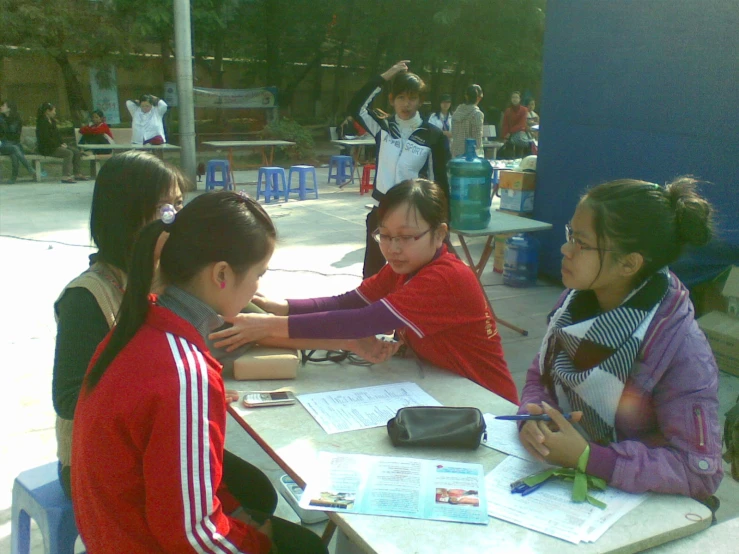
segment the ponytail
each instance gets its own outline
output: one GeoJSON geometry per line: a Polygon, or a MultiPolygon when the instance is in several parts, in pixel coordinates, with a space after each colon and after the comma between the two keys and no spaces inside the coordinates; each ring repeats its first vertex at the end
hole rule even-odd
{"type": "Polygon", "coordinates": [[[593,223],[601,259],[606,248],[612,249],[616,257],[634,253],[640,253],[645,261],[636,279],[637,285],[662,268],[671,264],[678,259],[687,244],[702,246],[709,242],[712,236],[712,208],[709,202],[699,195],[695,189],[699,181],[689,176],[681,176],[664,187],[648,182],[628,179],[613,181],[599,185],[590,190],[582,197],[580,204],[592,210],[593,223]],[[648,217],[639,217],[638,214],[648,214],[648,217]]]}
{"type": "Polygon", "coordinates": [[[160,274],[165,284],[181,286],[191,281],[208,264],[226,262],[238,276],[244,275],[251,267],[265,259],[273,250],[276,233],[273,223],[261,205],[242,192],[221,191],[203,194],[194,199],[175,216],[174,207],[161,210],[162,220],[156,220],[143,228],[138,235],[129,266],[127,286],[115,326],[108,342],[86,377],[88,391],[94,388],[115,358],[133,338],[144,323],[150,306],[148,296],[152,287],[156,245],[163,231],[170,233],[162,248],[159,260],[160,274]]]}
{"type": "Polygon", "coordinates": [[[144,323],[149,307],[148,295],[152,287],[154,271],[154,253],[158,239],[165,230],[165,224],[160,220],[155,220],[142,229],[135,244],[129,268],[127,285],[116,323],[108,343],[87,375],[85,382],[88,390],[92,390],[100,380],[111,363],[120,352],[134,336],[144,323]]]}

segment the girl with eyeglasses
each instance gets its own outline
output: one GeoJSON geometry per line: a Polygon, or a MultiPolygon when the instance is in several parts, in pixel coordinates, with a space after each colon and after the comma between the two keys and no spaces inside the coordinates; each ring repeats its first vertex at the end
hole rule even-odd
{"type": "Polygon", "coordinates": [[[722,478],[721,439],[718,412],[718,371],[710,346],[697,324],[688,290],[667,267],[679,258],[684,245],[704,245],[711,239],[711,205],[695,192],[696,180],[683,176],[664,187],[636,180],[619,180],[596,186],[582,197],[566,230],[566,241],[562,248],[562,281],[567,287],[550,318],[540,352],[529,369],[519,413],[549,414],[552,423],[529,421],[520,426],[520,440],[530,453],[545,462],[571,468],[577,467],[617,488],[634,493],[649,491],[684,495],[705,501],[716,491],[722,478]],[[573,412],[572,425],[560,412],[573,412]]]}
{"type": "Polygon", "coordinates": [[[379,225],[372,235],[387,262],[378,274],[364,280],[357,289],[335,297],[280,301],[256,296],[253,302],[270,314],[241,314],[228,320],[234,327],[210,335],[217,347],[234,348],[265,337],[287,337],[301,339],[348,339],[368,337],[394,330],[401,341],[422,359],[468,378],[514,403],[518,403],[517,391],[503,355],[500,337],[483,292],[472,270],[447,249],[444,240],[448,233],[447,205],[445,194],[439,186],[427,179],[406,180],[389,189],[380,201],[378,212],[379,225]]]}

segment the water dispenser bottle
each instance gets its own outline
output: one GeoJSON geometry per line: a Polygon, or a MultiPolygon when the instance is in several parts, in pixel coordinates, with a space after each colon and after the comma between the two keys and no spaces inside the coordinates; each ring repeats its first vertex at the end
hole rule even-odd
{"type": "Polygon", "coordinates": [[[478,157],[475,152],[476,144],[475,139],[466,139],[466,149],[464,154],[449,161],[447,165],[450,189],[450,221],[451,227],[456,229],[471,230],[485,229],[489,224],[492,195],[491,180],[492,166],[486,159],[478,157]]]}
{"type": "Polygon", "coordinates": [[[539,242],[535,239],[525,234],[521,234],[509,238],[506,242],[506,247],[504,260],[503,281],[505,285],[516,287],[528,287],[536,285],[538,272],[538,260],[539,242]]]}

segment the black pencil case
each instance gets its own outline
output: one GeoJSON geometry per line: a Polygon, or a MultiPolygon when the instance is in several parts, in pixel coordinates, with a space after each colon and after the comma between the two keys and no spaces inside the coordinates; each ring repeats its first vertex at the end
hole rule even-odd
{"type": "Polygon", "coordinates": [[[482,414],[479,409],[472,407],[438,407],[420,406],[401,408],[397,413],[387,424],[388,434],[394,446],[413,446],[459,448],[474,449],[478,448],[486,432],[486,425],[482,414]]]}

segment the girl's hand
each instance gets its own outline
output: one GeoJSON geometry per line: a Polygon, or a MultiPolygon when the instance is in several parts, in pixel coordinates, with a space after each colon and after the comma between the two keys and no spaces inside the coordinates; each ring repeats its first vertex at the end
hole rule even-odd
{"type": "MultiPolygon", "coordinates": [[[[553,408],[545,402],[542,402],[544,413],[552,418],[552,422],[526,422],[530,423],[537,423],[540,433],[544,436],[543,445],[550,452],[544,457],[548,463],[570,468],[576,467],[578,459],[585,449],[588,443],[569,421],[565,419],[559,411],[553,408]]],[[[579,421],[582,416],[582,412],[572,412],[572,421],[579,421]]]]}
{"type": "Polygon", "coordinates": [[[260,308],[272,314],[282,316],[287,316],[289,308],[287,300],[275,300],[268,298],[257,292],[252,299],[253,303],[260,308]]]}
{"type": "Polygon", "coordinates": [[[225,348],[228,353],[248,343],[257,341],[274,334],[275,324],[277,318],[270,314],[239,314],[231,318],[224,318],[225,321],[232,324],[233,327],[209,334],[209,338],[214,341],[215,346],[219,348],[225,348]]]}
{"type": "Polygon", "coordinates": [[[240,395],[239,391],[228,389],[225,392],[225,398],[227,403],[230,403],[235,402],[239,400],[240,395]]]}
{"type": "MultiPolygon", "coordinates": [[[[521,443],[528,452],[538,460],[547,463],[546,457],[550,452],[548,448],[544,445],[544,441],[545,437],[538,427],[539,422],[533,421],[527,421],[522,426],[519,432],[519,439],[521,443]]],[[[527,412],[532,415],[540,415],[544,412],[539,405],[530,403],[526,405],[527,412]]]]}
{"type": "Polygon", "coordinates": [[[401,343],[394,341],[383,341],[373,336],[365,338],[350,340],[347,349],[371,363],[382,363],[393,356],[397,351],[401,343]]]}
{"type": "Polygon", "coordinates": [[[410,63],[410,60],[401,60],[392,66],[392,67],[382,74],[382,78],[387,81],[391,79],[397,74],[403,71],[408,71],[408,67],[407,64],[410,63]]]}

